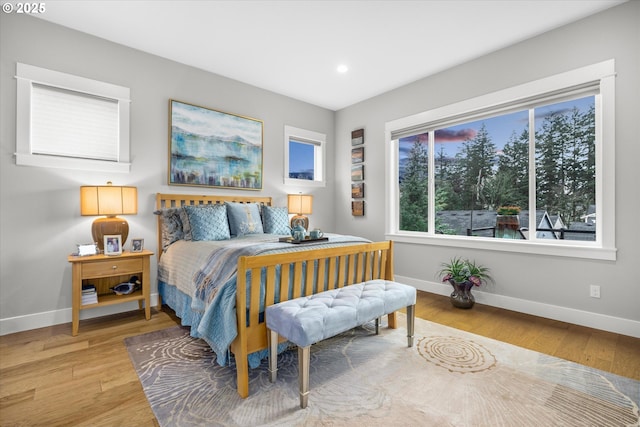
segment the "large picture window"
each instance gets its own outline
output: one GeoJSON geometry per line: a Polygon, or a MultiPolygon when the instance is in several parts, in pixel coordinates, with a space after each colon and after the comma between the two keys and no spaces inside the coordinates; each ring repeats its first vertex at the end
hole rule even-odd
{"type": "Polygon", "coordinates": [[[612,63],[604,63],[567,74],[483,97],[418,116],[388,124],[390,171],[388,193],[391,199],[386,232],[396,238],[433,239],[450,244],[474,241],[483,247],[504,249],[504,245],[515,245],[514,250],[545,253],[553,245],[557,254],[610,259],[615,256],[613,229],[613,208],[607,206],[605,189],[613,186],[613,170],[608,169],[613,153],[613,137],[612,110],[605,113],[604,106],[613,107],[612,63]],[[512,98],[520,92],[521,98],[512,98]]]}

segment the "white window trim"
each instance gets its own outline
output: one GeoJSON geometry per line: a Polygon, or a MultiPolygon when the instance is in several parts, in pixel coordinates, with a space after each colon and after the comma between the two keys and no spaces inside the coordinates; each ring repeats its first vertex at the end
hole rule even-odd
{"type": "Polygon", "coordinates": [[[617,251],[615,243],[615,63],[613,59],[496,92],[388,122],[385,128],[387,174],[385,192],[385,204],[387,208],[385,218],[385,237],[399,242],[513,252],[606,260],[615,260],[617,251]],[[600,131],[596,138],[596,195],[597,235],[603,237],[597,242],[556,241],[551,243],[540,241],[519,241],[478,237],[450,236],[399,230],[398,147],[398,140],[392,140],[391,133],[456,116],[468,115],[494,107],[510,104],[525,99],[596,81],[600,87],[600,95],[596,97],[596,103],[601,102],[601,109],[596,108],[600,131]]]}
{"type": "Polygon", "coordinates": [[[321,133],[302,129],[287,125],[284,126],[284,184],[289,185],[309,187],[326,187],[326,135],[321,133]],[[289,143],[291,138],[296,139],[316,145],[316,151],[314,169],[316,179],[309,180],[289,178],[289,143]]]}
{"type": "Polygon", "coordinates": [[[17,91],[16,152],[16,165],[110,172],[130,173],[130,139],[129,135],[130,117],[130,89],[112,84],[25,64],[16,63],[17,91]],[[118,161],[110,161],[32,154],[31,145],[31,91],[34,83],[79,92],[111,99],[118,101],[119,115],[119,136],[118,161]]]}

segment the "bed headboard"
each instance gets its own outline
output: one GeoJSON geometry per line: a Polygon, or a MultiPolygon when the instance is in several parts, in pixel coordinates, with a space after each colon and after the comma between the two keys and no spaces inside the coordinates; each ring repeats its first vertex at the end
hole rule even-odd
{"type": "MultiPolygon", "coordinates": [[[[226,202],[247,203],[257,203],[269,206],[272,206],[272,198],[260,196],[212,195],[175,194],[157,193],[156,198],[156,209],[158,210],[166,208],[190,205],[221,204],[226,202]]],[[[158,216],[157,229],[157,236],[158,240],[157,253],[159,259],[162,253],[162,229],[161,225],[162,217],[158,216]]]]}

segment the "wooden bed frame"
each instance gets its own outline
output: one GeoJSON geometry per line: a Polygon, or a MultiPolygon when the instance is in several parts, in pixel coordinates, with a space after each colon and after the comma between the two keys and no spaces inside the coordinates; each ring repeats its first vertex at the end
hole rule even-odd
{"type": "MultiPolygon", "coordinates": [[[[244,306],[247,300],[247,288],[250,302],[246,310],[236,310],[238,335],[231,344],[231,350],[235,355],[237,374],[237,389],[240,396],[244,398],[249,395],[248,367],[248,354],[268,348],[268,334],[265,321],[261,321],[260,306],[265,307],[275,303],[275,290],[279,289],[280,301],[284,301],[291,292],[293,298],[366,281],[376,279],[393,280],[393,241],[380,242],[357,244],[328,248],[303,250],[303,251],[239,257],[238,263],[236,308],[244,306]],[[260,288],[261,272],[266,268],[266,288],[264,301],[260,301],[260,288]],[[288,266],[293,265],[293,276],[290,275],[290,268],[280,268],[281,275],[276,275],[276,268],[283,265],[288,266]],[[251,282],[246,284],[246,273],[251,270],[251,282]]],[[[229,201],[246,203],[253,202],[271,205],[271,197],[213,196],[198,196],[158,193],[157,198],[157,209],[229,201]]],[[[391,328],[396,328],[396,317],[393,313],[388,315],[388,323],[391,328]]],[[[162,253],[160,217],[158,223],[159,243],[158,252],[162,253]]]]}

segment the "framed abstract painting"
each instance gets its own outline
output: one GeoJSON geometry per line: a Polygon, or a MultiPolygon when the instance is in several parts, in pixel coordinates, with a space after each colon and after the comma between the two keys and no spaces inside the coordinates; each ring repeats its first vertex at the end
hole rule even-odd
{"type": "Polygon", "coordinates": [[[256,190],[262,189],[263,183],[263,121],[219,111],[170,99],[169,160],[169,185],[181,185],[256,190]]]}

